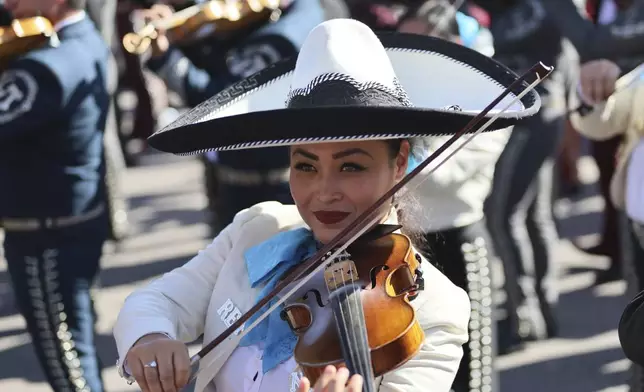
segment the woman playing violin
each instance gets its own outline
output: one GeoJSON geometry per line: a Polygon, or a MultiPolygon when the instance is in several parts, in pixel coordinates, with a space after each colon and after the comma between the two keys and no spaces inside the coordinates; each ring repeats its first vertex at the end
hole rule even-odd
{"type": "MultiPolygon", "coordinates": [[[[338,19],[319,24],[308,36],[296,61],[287,61],[260,72],[213,97],[151,137],[150,144],[163,151],[184,154],[213,150],[290,145],[290,186],[295,206],[266,201],[243,211],[194,259],[127,297],[114,330],[120,357],[119,369],[130,380],[135,380],[144,391],[177,391],[189,380],[190,362],[185,343],[202,336],[205,343],[215,340],[224,330],[238,327],[240,318],[321,247],[331,242],[426,157],[426,137],[456,133],[517,78],[491,59],[458,45],[423,36],[389,35],[378,38],[368,27],[354,20],[338,19]]],[[[449,392],[462,356],[462,345],[468,340],[469,298],[410,246],[416,283],[412,290],[400,290],[390,295],[402,298],[410,307],[421,332],[415,351],[390,369],[377,369],[374,330],[400,320],[385,307],[376,310],[366,299],[381,287],[378,275],[390,272],[371,269],[372,284],[366,284],[359,293],[363,308],[352,314],[333,312],[338,339],[332,339],[319,327],[326,322],[315,309],[303,333],[283,312],[291,305],[305,303],[309,310],[338,304],[336,286],[330,286],[329,268],[292,283],[307,281],[285,300],[286,307],[269,313],[262,319],[256,314],[201,360],[195,391],[309,391],[418,391],[449,392]],[[373,353],[373,371],[351,372],[344,367],[320,366],[315,380],[301,375],[308,372],[301,346],[318,343],[320,358],[328,346],[341,345],[347,364],[358,349],[373,353]],[[345,331],[360,331],[360,324],[366,324],[369,347],[359,345],[360,337],[345,331]]],[[[393,196],[375,210],[375,224],[365,237],[388,225],[407,233],[408,222],[397,222],[397,209],[406,209],[412,204],[393,196]]],[[[492,126],[501,129],[538,110],[539,100],[534,92],[517,103],[492,126]]],[[[285,289],[270,301],[286,298],[285,289]]],[[[349,369],[362,368],[354,363],[349,369]]]]}

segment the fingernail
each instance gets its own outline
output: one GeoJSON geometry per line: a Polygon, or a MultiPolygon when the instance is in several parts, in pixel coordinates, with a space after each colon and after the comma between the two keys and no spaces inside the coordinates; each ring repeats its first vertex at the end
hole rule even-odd
{"type": "Polygon", "coordinates": [[[325,368],[324,373],[329,374],[330,374],[334,373],[336,369],[335,368],[334,366],[330,365],[325,368]]]}

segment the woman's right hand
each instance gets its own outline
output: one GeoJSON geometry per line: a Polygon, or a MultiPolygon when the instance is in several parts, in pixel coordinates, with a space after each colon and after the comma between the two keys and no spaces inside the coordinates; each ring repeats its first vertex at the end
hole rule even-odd
{"type": "Polygon", "coordinates": [[[156,333],[143,336],[130,350],[126,357],[125,364],[143,392],[175,392],[181,389],[188,383],[190,374],[190,360],[187,347],[184,343],[170,338],[165,335],[156,333]],[[148,366],[152,363],[156,363],[156,366],[148,366]]]}

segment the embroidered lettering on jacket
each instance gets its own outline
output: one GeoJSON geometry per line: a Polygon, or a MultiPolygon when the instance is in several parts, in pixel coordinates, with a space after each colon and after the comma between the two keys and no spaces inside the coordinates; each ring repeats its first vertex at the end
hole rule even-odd
{"type": "Polygon", "coordinates": [[[294,369],[294,371],[290,373],[289,378],[289,384],[290,388],[289,391],[292,392],[296,392],[298,389],[300,381],[303,377],[303,373],[299,365],[294,369]]]}
{"type": "MultiPolygon", "coordinates": [[[[238,307],[235,306],[231,299],[227,299],[221,307],[217,311],[218,315],[219,315],[222,322],[228,327],[229,327],[240,318],[242,314],[238,307]]],[[[243,329],[242,325],[234,334],[239,334],[243,329]]]]}

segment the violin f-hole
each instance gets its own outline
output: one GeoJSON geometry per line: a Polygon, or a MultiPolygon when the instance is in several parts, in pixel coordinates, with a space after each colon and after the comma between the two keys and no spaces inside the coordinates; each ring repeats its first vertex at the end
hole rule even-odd
{"type": "Polygon", "coordinates": [[[384,271],[389,269],[389,267],[388,266],[383,264],[384,265],[380,265],[373,267],[370,271],[371,290],[372,288],[373,290],[376,286],[376,279],[377,275],[380,271],[384,271]]]}
{"type": "Polygon", "coordinates": [[[298,334],[303,332],[311,326],[312,322],[312,314],[310,308],[306,305],[297,303],[286,306],[280,313],[280,318],[288,323],[289,326],[294,333],[298,334]]]}
{"type": "Polygon", "coordinates": [[[325,304],[323,304],[320,292],[316,289],[312,289],[308,291],[307,291],[302,298],[306,301],[309,297],[310,292],[311,293],[314,295],[316,303],[321,307],[325,307],[325,304]]]}

